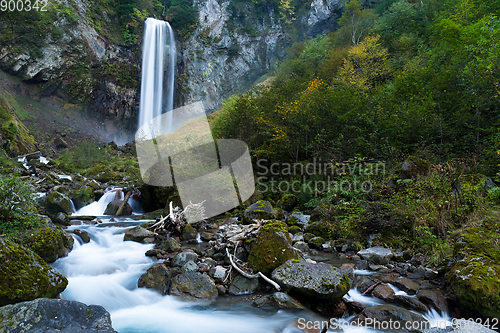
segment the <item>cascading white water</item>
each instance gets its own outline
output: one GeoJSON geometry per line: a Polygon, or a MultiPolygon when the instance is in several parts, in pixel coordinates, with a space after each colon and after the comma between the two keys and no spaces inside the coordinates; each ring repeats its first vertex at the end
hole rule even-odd
{"type": "Polygon", "coordinates": [[[121,188],[109,188],[103,196],[99,200],[81,208],[72,215],[80,215],[99,216],[103,215],[106,208],[109,203],[114,200],[123,200],[124,196],[123,192],[121,188]]]}
{"type": "Polygon", "coordinates": [[[145,28],[143,46],[142,66],[141,89],[139,119],[139,128],[145,124],[150,124],[151,128],[151,133],[155,136],[171,132],[172,115],[170,111],[173,109],[174,80],[175,74],[176,52],[176,46],[173,31],[168,22],[149,18],[145,22],[145,28]],[[165,120],[166,124],[161,122],[161,115],[166,112],[169,112],[165,120]]]}

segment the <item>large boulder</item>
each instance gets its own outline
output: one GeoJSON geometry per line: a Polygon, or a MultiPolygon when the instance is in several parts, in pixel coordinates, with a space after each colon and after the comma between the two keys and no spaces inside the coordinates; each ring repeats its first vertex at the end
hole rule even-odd
{"type": "Polygon", "coordinates": [[[248,222],[249,222],[254,219],[261,219],[268,220],[273,218],[273,217],[272,213],[273,209],[272,205],[268,201],[260,200],[248,207],[244,212],[244,220],[248,222]]]}
{"type": "Polygon", "coordinates": [[[19,303],[11,305],[7,305],[0,308],[0,332],[8,332],[12,333],[16,332],[45,333],[77,333],[82,332],[117,333],[112,327],[110,315],[102,306],[96,305],[86,305],[80,302],[74,301],[41,298],[32,301],[19,303]]]}
{"type": "Polygon", "coordinates": [[[25,248],[6,239],[0,237],[0,306],[13,303],[31,300],[43,297],[51,298],[55,297],[65,289],[68,283],[67,279],[52,268],[38,255],[31,250],[25,248]]]}
{"type": "Polygon", "coordinates": [[[278,201],[277,206],[286,211],[290,212],[297,206],[298,202],[298,197],[293,194],[286,194],[278,201]]]}
{"type": "Polygon", "coordinates": [[[376,246],[366,249],[362,250],[357,253],[359,256],[365,260],[368,260],[373,262],[376,264],[382,264],[380,265],[388,264],[393,255],[391,250],[388,249],[380,246],[376,246]]]}
{"type": "Polygon", "coordinates": [[[262,229],[255,243],[252,247],[248,257],[249,266],[255,271],[259,271],[264,274],[268,274],[274,269],[290,259],[298,259],[299,256],[296,250],[292,247],[290,235],[287,233],[285,222],[274,221],[266,224],[262,229]]]}
{"type": "Polygon", "coordinates": [[[310,263],[303,260],[289,260],[272,272],[272,279],[282,286],[284,291],[288,291],[304,301],[329,303],[330,304],[338,302],[349,290],[351,286],[351,281],[346,273],[328,264],[322,263],[310,263]]]}
{"type": "Polygon", "coordinates": [[[454,259],[448,272],[445,277],[450,284],[458,299],[459,305],[465,309],[473,310],[485,316],[496,317],[500,317],[500,249],[499,245],[500,239],[500,223],[497,221],[484,221],[482,226],[467,229],[461,236],[455,247],[454,254],[454,259]]]}
{"type": "Polygon", "coordinates": [[[29,247],[43,259],[47,262],[51,263],[58,259],[58,258],[66,256],[73,248],[74,240],[71,235],[70,235],[59,227],[45,227],[47,228],[38,229],[29,236],[29,247]]]}
{"type": "Polygon", "coordinates": [[[93,202],[95,198],[94,195],[94,189],[90,186],[84,185],[77,190],[71,193],[71,196],[73,201],[76,208],[77,209],[79,209],[93,202]]]}
{"type": "MultiPolygon", "coordinates": [[[[104,215],[115,215],[118,211],[120,207],[123,203],[123,200],[114,200],[109,203],[108,204],[104,212],[104,215]]],[[[133,211],[133,209],[129,203],[127,202],[125,206],[121,215],[131,215],[133,211]]]]}
{"type": "Polygon", "coordinates": [[[154,233],[142,227],[138,226],[131,229],[127,230],[124,236],[124,241],[130,241],[141,242],[146,238],[150,237],[154,237],[154,233]]]}
{"type": "Polygon", "coordinates": [[[195,239],[197,238],[197,231],[192,225],[188,224],[183,228],[181,235],[182,240],[186,240],[195,239]]]}
{"type": "Polygon", "coordinates": [[[73,212],[73,206],[69,197],[57,191],[51,191],[47,196],[45,201],[45,205],[48,212],[52,214],[56,214],[62,212],[71,215],[73,212]]]}
{"type": "Polygon", "coordinates": [[[207,275],[195,272],[186,273],[180,274],[171,279],[171,283],[170,294],[174,296],[178,296],[182,299],[187,300],[195,300],[212,301],[216,299],[218,295],[218,291],[213,280],[207,275]]]}
{"type": "Polygon", "coordinates": [[[148,269],[140,278],[138,282],[138,287],[142,287],[156,290],[163,295],[167,295],[169,290],[169,285],[171,277],[171,274],[168,268],[163,264],[155,264],[148,269]]]}
{"type": "Polygon", "coordinates": [[[358,325],[374,326],[377,322],[380,325],[388,325],[392,322],[393,325],[399,325],[391,327],[396,331],[401,332],[421,332],[421,328],[429,327],[429,323],[426,319],[419,315],[409,311],[401,307],[390,305],[379,305],[367,308],[353,319],[352,322],[358,325]],[[411,329],[406,329],[407,326],[411,329]]]}
{"type": "Polygon", "coordinates": [[[178,241],[173,238],[168,238],[160,244],[160,248],[165,251],[168,252],[175,252],[180,250],[181,249],[181,245],[178,241]]]}
{"type": "Polygon", "coordinates": [[[446,315],[448,312],[448,308],[446,300],[443,292],[437,289],[426,289],[424,290],[420,290],[417,295],[417,299],[421,302],[425,304],[430,308],[434,308],[443,315],[446,315]]]}

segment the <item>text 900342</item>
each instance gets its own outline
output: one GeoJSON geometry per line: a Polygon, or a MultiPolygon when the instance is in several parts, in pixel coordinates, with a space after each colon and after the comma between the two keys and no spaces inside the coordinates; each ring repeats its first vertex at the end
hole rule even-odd
{"type": "Polygon", "coordinates": [[[0,11],[8,11],[12,12],[19,11],[17,12],[26,11],[47,11],[48,0],[0,0],[0,11]]]}

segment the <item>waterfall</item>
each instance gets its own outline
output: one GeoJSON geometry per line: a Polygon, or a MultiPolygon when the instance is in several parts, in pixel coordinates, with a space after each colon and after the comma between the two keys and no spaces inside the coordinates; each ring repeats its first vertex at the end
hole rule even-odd
{"type": "Polygon", "coordinates": [[[175,75],[176,53],[176,47],[173,31],[168,22],[149,18],[145,22],[145,28],[143,46],[141,89],[139,119],[139,128],[148,123],[154,137],[155,136],[171,132],[172,114],[170,111],[162,124],[160,115],[173,109],[174,79],[175,75]]]}

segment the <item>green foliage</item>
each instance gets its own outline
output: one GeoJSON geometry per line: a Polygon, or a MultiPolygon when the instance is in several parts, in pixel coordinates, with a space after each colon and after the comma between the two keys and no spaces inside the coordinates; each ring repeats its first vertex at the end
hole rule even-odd
{"type": "Polygon", "coordinates": [[[27,215],[28,211],[32,210],[35,204],[35,196],[29,185],[22,181],[18,177],[11,175],[0,175],[0,234],[14,234],[19,231],[28,228],[36,226],[39,222],[35,219],[31,218],[27,215]]]}
{"type": "Polygon", "coordinates": [[[172,27],[180,36],[185,38],[193,31],[196,26],[198,19],[198,8],[194,5],[192,0],[166,0],[165,3],[166,12],[166,16],[167,20],[171,23],[172,27]]]}

